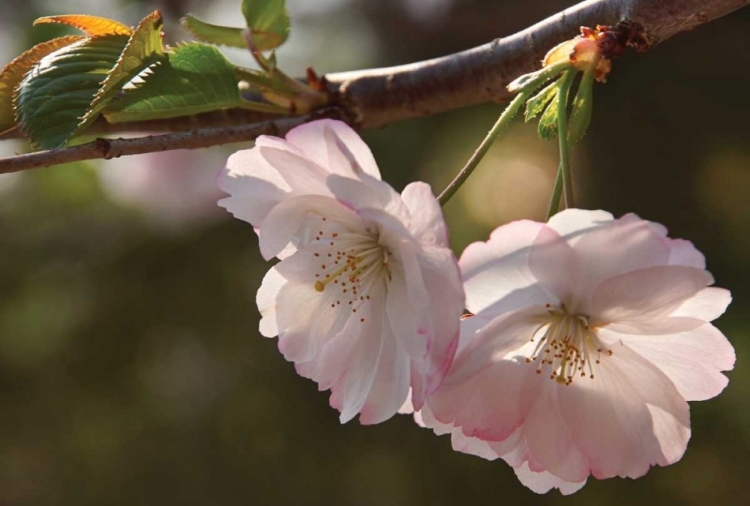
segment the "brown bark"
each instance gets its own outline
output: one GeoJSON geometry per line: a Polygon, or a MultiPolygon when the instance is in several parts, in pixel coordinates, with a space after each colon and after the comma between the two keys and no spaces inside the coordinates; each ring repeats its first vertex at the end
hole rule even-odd
{"type": "Polygon", "coordinates": [[[750,0],[588,0],[544,20],[520,32],[459,53],[422,62],[386,68],[331,74],[325,76],[330,90],[339,96],[341,104],[352,114],[355,124],[361,128],[381,127],[393,122],[416,117],[432,115],[449,110],[490,101],[506,101],[509,96],[505,86],[518,76],[538,69],[540,61],[550,48],[577,35],[581,26],[613,25],[626,20],[640,25],[649,43],[639,50],[647,50],[677,34],[718,18],[749,4],[750,0]]]}
{"type": "MultiPolygon", "coordinates": [[[[264,133],[282,134],[294,126],[319,117],[337,117],[359,128],[375,128],[406,119],[437,114],[441,112],[489,101],[505,101],[509,95],[505,87],[514,78],[537,69],[540,61],[549,49],[577,34],[581,26],[614,25],[626,21],[634,24],[646,42],[639,41],[638,50],[645,51],[677,34],[718,18],[749,4],[750,0],[587,0],[515,34],[453,55],[401,66],[331,74],[325,75],[325,82],[337,106],[303,117],[287,117],[258,123],[227,126],[235,121],[261,121],[267,118],[232,111],[208,114],[182,120],[160,120],[138,124],[144,131],[187,130],[191,131],[129,139],[102,139],[83,145],[0,159],[0,174],[81,160],[121,156],[174,149],[191,149],[251,140],[264,133]]],[[[132,131],[132,126],[99,125],[102,131],[132,131]]]]}

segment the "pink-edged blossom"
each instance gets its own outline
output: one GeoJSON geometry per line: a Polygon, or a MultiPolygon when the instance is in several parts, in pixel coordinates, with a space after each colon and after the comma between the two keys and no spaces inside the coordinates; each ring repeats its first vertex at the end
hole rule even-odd
{"type": "Polygon", "coordinates": [[[607,212],[570,209],[557,214],[546,224],[521,220],[496,229],[488,241],[470,244],[459,261],[471,317],[462,320],[459,352],[440,390],[428,399],[417,420],[440,434],[451,434],[455,450],[491,459],[502,458],[513,467],[521,482],[539,494],[556,487],[565,495],[580,489],[588,478],[641,477],[653,465],[667,466],[681,459],[690,436],[689,401],[706,400],[719,394],[729,382],[721,372],[732,369],[736,358],[732,345],[710,322],[723,313],[732,298],[727,290],[714,288],[702,254],[688,241],[668,238],[665,227],[630,214],[616,220],[607,212]]]}
{"type": "Polygon", "coordinates": [[[260,333],[268,337],[279,336],[279,347],[286,359],[295,362],[298,373],[317,382],[321,390],[331,389],[331,405],[339,410],[344,423],[358,414],[361,424],[378,423],[392,416],[404,402],[411,387],[413,403],[420,408],[425,396],[437,390],[452,361],[459,336],[459,317],[464,307],[464,296],[456,261],[448,246],[447,231],[439,205],[426,183],[411,183],[400,195],[380,179],[379,170],[368,147],[351,128],[339,121],[321,120],[292,129],[284,139],[264,136],[257,139],[255,148],[232,154],[218,181],[220,188],[231,195],[219,203],[233,214],[252,224],[258,234],[261,253],[267,259],[282,259],[266,275],[256,297],[261,316],[260,333]]]}

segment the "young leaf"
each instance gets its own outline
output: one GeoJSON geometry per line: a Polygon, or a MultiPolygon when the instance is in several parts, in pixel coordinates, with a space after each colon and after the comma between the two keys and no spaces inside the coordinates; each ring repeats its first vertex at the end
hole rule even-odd
{"type": "Polygon", "coordinates": [[[32,144],[43,149],[58,147],[64,145],[76,129],[80,120],[88,110],[91,103],[108,73],[115,65],[128,41],[128,35],[107,35],[93,38],[86,38],[57,50],[42,58],[25,77],[17,88],[14,100],[17,122],[32,144]]]}
{"type": "Polygon", "coordinates": [[[145,81],[134,89],[125,91],[122,97],[110,102],[102,113],[110,123],[179,117],[233,107],[250,107],[278,113],[279,109],[269,105],[257,104],[251,105],[241,99],[233,65],[214,47],[199,43],[190,43],[175,47],[168,55],[169,60],[149,69],[150,75],[144,77],[145,81]]]}
{"type": "Polygon", "coordinates": [[[79,134],[98,117],[99,113],[121,88],[147,67],[158,61],[166,58],[164,54],[161,37],[161,30],[163,22],[159,11],[154,11],[143,19],[130,37],[125,47],[115,65],[108,73],[90,106],[72,134],[71,138],[79,134]]]}
{"type": "Polygon", "coordinates": [[[10,129],[15,125],[15,120],[13,108],[13,97],[15,90],[24,77],[39,60],[51,53],[61,48],[81,40],[84,36],[65,36],[41,43],[23,53],[7,65],[0,73],[0,132],[10,129]]]}
{"type": "Polygon", "coordinates": [[[34,21],[33,25],[54,23],[65,24],[77,28],[92,37],[104,35],[125,35],[129,36],[132,33],[130,28],[116,21],[105,18],[87,15],[59,15],[39,18],[34,21]]]}
{"type": "Polygon", "coordinates": [[[557,118],[559,106],[559,95],[557,85],[555,88],[555,96],[554,96],[541,117],[538,127],[538,134],[542,139],[549,140],[555,138],[557,131],[557,118]]]}
{"type": "Polygon", "coordinates": [[[590,66],[584,73],[572,105],[572,110],[569,123],[569,137],[571,144],[579,142],[585,134],[591,121],[593,96],[593,85],[596,71],[595,66],[590,66]]]}
{"type": "Polygon", "coordinates": [[[243,35],[243,29],[214,25],[203,21],[190,14],[188,14],[181,19],[181,23],[193,36],[202,41],[213,44],[246,49],[247,43],[243,35]]]}
{"type": "Polygon", "coordinates": [[[256,49],[260,51],[265,51],[274,49],[286,41],[289,33],[290,23],[284,0],[242,0],[241,8],[251,35],[252,41],[256,49]]]}
{"type": "Polygon", "coordinates": [[[557,91],[558,82],[553,82],[533,97],[526,102],[525,121],[527,122],[534,118],[542,112],[555,95],[557,91]]]}

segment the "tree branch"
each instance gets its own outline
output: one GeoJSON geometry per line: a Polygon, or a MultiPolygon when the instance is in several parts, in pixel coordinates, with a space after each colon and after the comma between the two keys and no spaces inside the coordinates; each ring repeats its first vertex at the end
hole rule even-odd
{"type": "Polygon", "coordinates": [[[66,148],[60,148],[15,156],[0,159],[0,174],[9,173],[72,162],[94,159],[109,159],[124,156],[180,149],[194,149],[254,140],[261,135],[284,136],[291,128],[316,119],[326,118],[343,119],[343,113],[339,108],[330,107],[305,116],[284,118],[246,125],[227,127],[212,127],[192,130],[185,132],[130,138],[106,139],[100,138],[88,143],[66,148]]]}
{"type": "Polygon", "coordinates": [[[750,4],[750,0],[587,0],[550,17],[520,32],[459,53],[422,62],[387,68],[328,74],[325,78],[331,91],[339,95],[341,104],[353,115],[356,125],[363,129],[381,127],[393,122],[416,117],[428,116],[453,109],[490,101],[506,101],[510,98],[505,86],[519,76],[538,69],[540,61],[550,48],[577,35],[581,26],[614,25],[623,21],[635,22],[649,43],[638,50],[645,51],[681,32],[689,30],[750,4]]]}
{"type": "MultiPolygon", "coordinates": [[[[145,131],[185,130],[189,131],[130,139],[101,139],[82,145],[0,159],[0,174],[82,160],[114,157],[175,149],[191,149],[252,140],[263,134],[281,135],[295,126],[320,117],[337,117],[359,128],[374,128],[410,118],[433,115],[450,110],[489,101],[506,101],[510,95],[504,87],[518,76],[536,70],[540,61],[550,48],[575,36],[581,26],[613,25],[626,20],[638,28],[641,42],[637,49],[645,51],[681,32],[689,30],[750,4],[750,0],[587,0],[513,35],[455,54],[422,62],[387,68],[328,74],[323,78],[336,106],[303,117],[287,117],[255,123],[230,126],[236,121],[244,122],[251,118],[245,114],[236,114],[233,110],[183,119],[142,122],[137,125],[145,131]]],[[[98,124],[94,132],[132,131],[133,125],[98,124]]]]}

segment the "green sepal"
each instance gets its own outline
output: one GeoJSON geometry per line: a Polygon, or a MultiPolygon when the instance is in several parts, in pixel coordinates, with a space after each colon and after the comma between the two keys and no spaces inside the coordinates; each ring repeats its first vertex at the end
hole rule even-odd
{"type": "Polygon", "coordinates": [[[554,97],[557,92],[557,82],[553,82],[526,102],[525,117],[525,121],[527,122],[539,115],[554,97]]]}
{"type": "Polygon", "coordinates": [[[181,19],[181,24],[197,39],[207,43],[245,49],[247,48],[247,42],[243,34],[244,29],[240,28],[227,27],[208,23],[199,19],[191,14],[188,14],[181,19]]]}
{"type": "Polygon", "coordinates": [[[276,48],[285,42],[289,34],[290,22],[286,7],[285,0],[242,0],[241,9],[246,21],[254,47],[259,51],[268,51],[276,48]]]}
{"type": "Polygon", "coordinates": [[[538,133],[539,137],[545,140],[550,140],[556,137],[557,131],[557,118],[559,107],[559,83],[555,82],[554,85],[555,96],[550,101],[540,119],[538,127],[538,133]]]}
{"type": "Polygon", "coordinates": [[[572,104],[572,110],[569,122],[569,142],[572,144],[579,142],[584,136],[590,124],[592,114],[593,102],[593,89],[595,73],[595,67],[591,66],[584,71],[583,75],[576,94],[572,104]]]}

